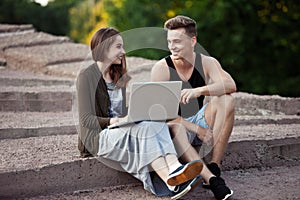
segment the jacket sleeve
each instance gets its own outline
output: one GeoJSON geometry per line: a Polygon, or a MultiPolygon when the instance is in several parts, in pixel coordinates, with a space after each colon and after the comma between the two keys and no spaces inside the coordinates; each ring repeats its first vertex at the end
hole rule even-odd
{"type": "Polygon", "coordinates": [[[79,122],[82,127],[89,129],[102,129],[106,128],[109,124],[110,118],[106,117],[100,117],[96,116],[95,105],[95,94],[97,86],[97,83],[94,84],[90,82],[87,76],[83,73],[78,76],[76,84],[77,90],[78,109],[79,115],[79,122]]]}

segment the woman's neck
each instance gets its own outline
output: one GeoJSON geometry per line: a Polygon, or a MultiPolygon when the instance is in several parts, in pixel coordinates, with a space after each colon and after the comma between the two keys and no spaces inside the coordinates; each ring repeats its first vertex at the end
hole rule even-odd
{"type": "Polygon", "coordinates": [[[108,64],[102,63],[104,62],[97,61],[97,65],[99,69],[102,74],[103,78],[105,81],[105,82],[109,83],[113,82],[111,77],[109,73],[109,69],[110,65],[108,64]]]}

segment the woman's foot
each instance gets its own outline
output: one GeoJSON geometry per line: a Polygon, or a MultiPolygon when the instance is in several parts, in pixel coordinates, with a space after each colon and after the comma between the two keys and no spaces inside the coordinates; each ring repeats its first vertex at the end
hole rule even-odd
{"type": "Polygon", "coordinates": [[[174,187],[176,188],[171,192],[173,193],[171,199],[173,200],[178,199],[182,197],[186,194],[191,191],[199,185],[201,181],[201,177],[199,176],[197,176],[197,177],[180,185],[174,187]]]}
{"type": "Polygon", "coordinates": [[[179,167],[169,175],[167,182],[170,186],[176,186],[186,182],[193,179],[199,175],[202,170],[203,166],[202,162],[199,160],[195,160],[179,167]]]}

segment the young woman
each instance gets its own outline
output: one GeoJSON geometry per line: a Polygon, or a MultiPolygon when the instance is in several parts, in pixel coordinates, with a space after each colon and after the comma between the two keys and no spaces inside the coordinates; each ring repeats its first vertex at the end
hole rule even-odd
{"type": "Polygon", "coordinates": [[[126,70],[125,52],[123,46],[123,41],[118,31],[112,28],[102,28],[95,33],[91,41],[91,50],[94,63],[80,72],[77,78],[77,91],[79,118],[79,149],[82,157],[96,155],[101,158],[116,162],[124,170],[143,182],[145,189],[159,196],[171,195],[173,200],[181,197],[200,183],[200,178],[198,175],[202,169],[202,163],[199,161],[193,161],[183,165],[178,161],[177,156],[169,131],[167,124],[158,122],[142,122],[113,129],[107,129],[108,126],[121,120],[121,116],[126,115],[125,93],[127,83],[130,79],[126,70]]]}

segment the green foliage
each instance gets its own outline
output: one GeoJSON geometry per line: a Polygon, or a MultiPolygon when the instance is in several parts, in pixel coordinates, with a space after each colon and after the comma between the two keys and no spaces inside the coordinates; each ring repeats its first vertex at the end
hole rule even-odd
{"type": "MultiPolygon", "coordinates": [[[[164,1],[154,0],[87,0],[83,1],[75,0],[56,0],[43,7],[29,0],[0,0],[0,23],[31,24],[38,30],[58,35],[68,35],[77,42],[88,43],[92,34],[100,27],[109,26],[115,27],[122,32],[137,28],[148,27],[158,27],[162,28],[164,23],[167,19],[179,14],[188,16],[196,20],[198,27],[198,41],[210,55],[217,58],[225,70],[229,72],[237,82],[239,91],[245,91],[260,94],[278,94],[286,96],[299,96],[300,92],[300,60],[298,59],[300,42],[300,33],[297,28],[300,24],[300,4],[293,0],[255,0],[251,1],[241,0],[168,0],[164,1]]],[[[168,54],[166,50],[151,48],[155,42],[165,46],[166,38],[155,32],[138,33],[134,38],[126,38],[127,55],[139,56],[152,59],[159,59],[168,54]],[[146,48],[135,50],[137,43],[142,43],[146,48]]]]}
{"type": "Polygon", "coordinates": [[[30,0],[0,0],[0,23],[21,24],[32,24],[38,31],[42,31],[53,34],[58,35],[68,35],[70,27],[69,24],[69,9],[81,0],[58,0],[52,1],[45,7],[39,6],[41,5],[30,0]]]}
{"type": "MultiPolygon", "coordinates": [[[[212,56],[217,58],[225,69],[231,74],[236,81],[239,90],[261,94],[279,94],[287,96],[299,96],[300,92],[299,59],[298,60],[300,42],[299,33],[295,27],[299,27],[300,9],[300,5],[296,1],[288,0],[276,0],[272,1],[262,0],[251,1],[241,0],[201,0],[203,1],[192,0],[184,1],[180,0],[166,1],[163,4],[158,1],[142,0],[124,0],[116,7],[112,1],[107,0],[107,10],[110,14],[110,24],[117,27],[121,31],[128,30],[133,28],[151,26],[162,27],[165,20],[176,15],[186,15],[196,20],[198,27],[198,41],[212,56]]],[[[146,57],[148,58],[157,59],[161,58],[163,54],[159,51],[158,54],[139,51],[132,54],[146,57]]]]}
{"type": "Polygon", "coordinates": [[[87,1],[82,1],[75,6],[69,10],[70,18],[70,26],[71,26],[69,34],[71,38],[73,38],[76,42],[85,43],[89,43],[90,37],[90,36],[94,31],[94,30],[107,25],[105,18],[103,15],[104,14],[104,10],[102,9],[102,5],[101,1],[89,0],[85,0],[87,1]]]}

